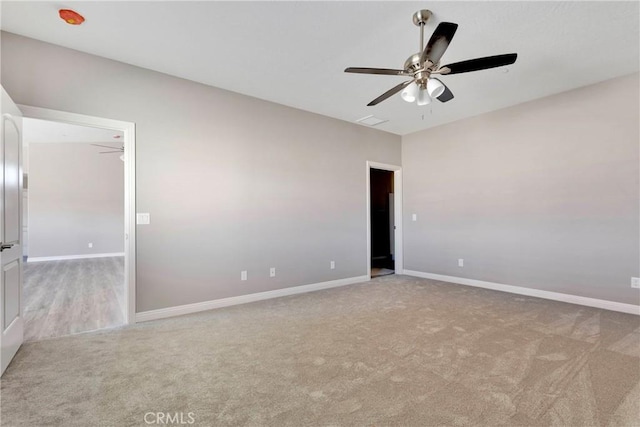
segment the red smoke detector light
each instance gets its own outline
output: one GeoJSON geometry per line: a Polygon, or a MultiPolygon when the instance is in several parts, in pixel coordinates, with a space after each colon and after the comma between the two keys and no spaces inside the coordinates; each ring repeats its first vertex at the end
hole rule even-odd
{"type": "Polygon", "coordinates": [[[67,23],[73,25],[78,25],[82,24],[85,20],[83,16],[72,10],[65,9],[61,9],[60,11],[59,9],[59,16],[67,23]]]}

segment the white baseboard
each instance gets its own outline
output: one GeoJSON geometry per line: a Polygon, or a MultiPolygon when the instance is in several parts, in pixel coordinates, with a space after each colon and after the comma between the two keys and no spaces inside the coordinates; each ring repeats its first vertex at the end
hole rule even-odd
{"type": "Polygon", "coordinates": [[[405,275],[435,280],[500,291],[515,294],[535,297],[603,309],[631,314],[640,315],[640,306],[630,304],[579,296],[529,288],[470,279],[409,270],[404,270],[405,275]]]}
{"type": "Polygon", "coordinates": [[[369,281],[369,276],[358,276],[349,278],[342,279],[306,285],[292,287],[238,296],[196,303],[153,310],[137,313],[135,318],[136,323],[189,314],[219,308],[248,303],[269,299],[298,294],[310,292],[369,281]]]}
{"type": "Polygon", "coordinates": [[[28,257],[27,262],[35,262],[54,261],[63,260],[84,259],[93,258],[116,257],[122,257],[125,255],[123,251],[118,253],[103,253],[95,254],[73,255],[58,256],[46,257],[28,257]]]}

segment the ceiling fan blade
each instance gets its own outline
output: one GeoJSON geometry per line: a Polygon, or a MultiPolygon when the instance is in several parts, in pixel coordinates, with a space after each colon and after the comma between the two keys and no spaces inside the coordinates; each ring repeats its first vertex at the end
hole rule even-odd
{"type": "Polygon", "coordinates": [[[444,87],[444,92],[439,96],[436,98],[441,102],[447,102],[454,98],[453,94],[450,90],[443,82],[438,79],[433,79],[436,80],[441,83],[444,87]]]}
{"type": "Polygon", "coordinates": [[[402,76],[411,75],[404,70],[392,69],[375,68],[355,67],[349,67],[344,70],[345,72],[350,73],[372,74],[379,75],[398,75],[402,76]]]}
{"type": "Polygon", "coordinates": [[[119,149],[119,147],[108,146],[99,144],[92,144],[90,145],[101,147],[115,149],[119,149]]]}
{"type": "Polygon", "coordinates": [[[456,74],[493,68],[513,64],[517,58],[517,53],[506,54],[486,57],[472,59],[446,65],[437,70],[443,75],[456,74]]]}
{"type": "Polygon", "coordinates": [[[420,65],[423,66],[427,60],[434,64],[438,63],[448,47],[458,27],[457,24],[449,22],[441,22],[432,35],[422,53],[420,61],[420,65]]]}
{"type": "Polygon", "coordinates": [[[405,87],[414,82],[416,80],[408,80],[410,81],[403,82],[384,93],[366,105],[369,106],[373,106],[385,100],[395,94],[399,92],[405,87]]]}

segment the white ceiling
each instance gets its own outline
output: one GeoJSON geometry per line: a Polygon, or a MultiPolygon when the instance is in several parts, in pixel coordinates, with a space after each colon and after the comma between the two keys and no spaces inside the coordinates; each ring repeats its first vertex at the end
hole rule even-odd
{"type": "Polygon", "coordinates": [[[7,31],[328,116],[353,121],[371,114],[389,121],[376,127],[401,135],[638,71],[640,59],[639,2],[448,2],[353,2],[333,1],[311,2],[77,2],[67,1],[41,2],[3,1],[1,26],[7,31]],[[435,13],[426,27],[426,39],[441,21],[450,21],[460,24],[456,36],[442,60],[443,64],[483,56],[514,52],[519,54],[518,61],[507,69],[497,69],[442,77],[457,98],[445,104],[437,102],[425,107],[404,103],[398,95],[374,107],[366,107],[368,102],[402,81],[402,77],[346,74],[342,71],[349,66],[400,68],[408,56],[418,51],[419,30],[411,21],[414,11],[427,7],[435,13]],[[86,22],[80,26],[67,25],[56,14],[61,7],[72,8],[85,16],[86,22]]]}
{"type": "Polygon", "coordinates": [[[119,131],[96,128],[36,119],[28,118],[23,118],[23,139],[26,144],[35,143],[97,143],[112,146],[117,149],[121,148],[123,144],[123,132],[119,131]],[[114,138],[114,136],[119,136],[119,138],[114,138]]]}

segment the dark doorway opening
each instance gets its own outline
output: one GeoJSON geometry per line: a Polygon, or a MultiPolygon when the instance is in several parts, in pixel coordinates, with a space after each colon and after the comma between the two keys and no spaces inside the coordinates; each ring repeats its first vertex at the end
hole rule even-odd
{"type": "Polygon", "coordinates": [[[370,195],[371,249],[371,277],[376,277],[395,273],[394,240],[394,196],[393,192],[394,186],[394,172],[372,168],[370,171],[370,195]]]}

